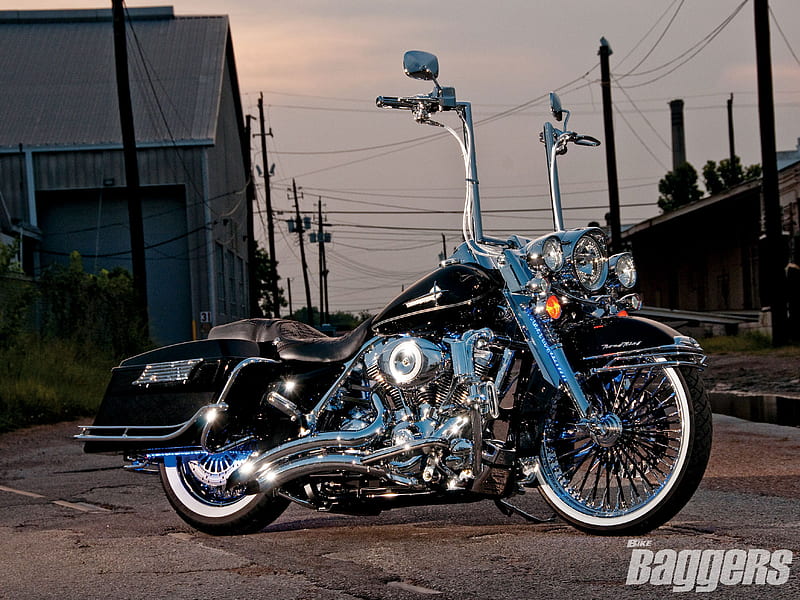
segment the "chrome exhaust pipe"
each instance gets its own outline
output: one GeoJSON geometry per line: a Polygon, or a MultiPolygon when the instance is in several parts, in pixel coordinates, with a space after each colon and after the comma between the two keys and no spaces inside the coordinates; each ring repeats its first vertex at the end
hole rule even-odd
{"type": "Polygon", "coordinates": [[[311,475],[330,475],[338,473],[346,473],[367,475],[405,486],[418,485],[418,480],[392,473],[381,467],[372,465],[378,462],[406,454],[424,454],[435,448],[449,448],[448,443],[440,439],[423,439],[409,444],[383,449],[369,455],[361,454],[321,454],[299,458],[280,464],[271,464],[264,469],[253,479],[245,484],[247,493],[253,494],[274,492],[290,481],[311,475]]]}
{"type": "Polygon", "coordinates": [[[293,480],[311,475],[345,473],[368,475],[379,479],[390,480],[403,485],[412,485],[415,480],[394,476],[382,468],[362,464],[360,457],[340,454],[334,455],[320,455],[296,459],[286,464],[268,468],[246,484],[246,490],[247,494],[268,493],[273,492],[293,480]]]}
{"type": "Polygon", "coordinates": [[[355,448],[365,445],[384,433],[386,428],[385,407],[377,395],[373,395],[372,400],[377,412],[377,417],[371,424],[360,430],[327,432],[304,437],[287,442],[260,455],[251,457],[235,471],[230,476],[227,483],[228,489],[243,485],[248,485],[263,472],[278,465],[282,461],[286,461],[290,464],[307,452],[329,450],[339,450],[355,448]]]}

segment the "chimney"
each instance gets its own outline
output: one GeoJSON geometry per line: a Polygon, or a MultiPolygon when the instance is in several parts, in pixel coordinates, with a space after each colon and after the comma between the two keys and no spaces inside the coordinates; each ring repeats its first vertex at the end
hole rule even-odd
{"type": "Polygon", "coordinates": [[[673,159],[673,170],[686,161],[685,134],[684,128],[683,109],[684,103],[682,99],[676,99],[669,102],[671,113],[672,147],[673,159]]]}

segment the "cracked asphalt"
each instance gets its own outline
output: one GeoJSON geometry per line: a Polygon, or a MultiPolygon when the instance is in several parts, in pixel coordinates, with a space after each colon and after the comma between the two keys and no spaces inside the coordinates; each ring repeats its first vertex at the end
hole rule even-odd
{"type": "MultiPolygon", "coordinates": [[[[65,423],[0,435],[0,566],[0,599],[155,598],[189,599],[200,598],[341,599],[405,599],[431,597],[460,599],[595,598],[649,598],[671,594],[672,586],[625,585],[632,552],[630,539],[584,535],[560,521],[535,526],[501,514],[491,502],[390,511],[375,517],[354,517],[316,513],[294,506],[260,534],[222,538],[207,536],[190,529],[171,511],[156,477],[122,471],[120,456],[83,455],[81,446],[71,440],[77,424],[65,423]]],[[[800,429],[753,423],[715,415],[715,436],[711,464],[695,497],[671,522],[635,542],[653,550],[790,549],[794,556],[788,581],[780,585],[718,585],[713,598],[800,598],[800,543],[800,429]]],[[[547,510],[534,491],[530,508],[546,517],[547,510]]]]}

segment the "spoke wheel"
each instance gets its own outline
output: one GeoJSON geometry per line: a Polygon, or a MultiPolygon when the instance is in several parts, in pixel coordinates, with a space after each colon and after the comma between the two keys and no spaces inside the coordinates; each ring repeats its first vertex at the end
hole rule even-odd
{"type": "Polygon", "coordinates": [[[242,489],[226,490],[227,478],[249,457],[250,451],[234,451],[206,455],[199,459],[188,460],[181,456],[168,457],[161,466],[161,479],[167,496],[171,504],[182,519],[195,528],[210,534],[219,535],[241,534],[258,531],[276,519],[289,504],[285,499],[262,495],[245,495],[242,489]]]}
{"type": "Polygon", "coordinates": [[[705,469],[710,451],[711,435],[710,407],[697,370],[688,370],[682,375],[677,369],[654,364],[645,368],[595,375],[586,382],[585,389],[595,411],[587,420],[580,420],[568,398],[562,397],[554,405],[545,428],[540,451],[538,475],[540,489],[546,500],[561,516],[578,528],[596,533],[630,534],[643,533],[663,523],[679,511],[695,491],[705,469]]]}

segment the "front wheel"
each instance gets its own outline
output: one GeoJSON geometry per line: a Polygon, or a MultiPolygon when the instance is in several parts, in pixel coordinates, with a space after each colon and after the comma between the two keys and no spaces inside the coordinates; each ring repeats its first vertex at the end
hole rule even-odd
{"type": "Polygon", "coordinates": [[[710,404],[698,369],[680,370],[655,364],[627,371],[596,374],[586,381],[587,396],[598,410],[593,419],[582,422],[568,398],[562,396],[553,406],[542,437],[537,475],[543,497],[559,515],[579,529],[596,534],[627,535],[643,534],[659,526],[674,516],[688,501],[700,483],[710,455],[712,432],[710,404]]]}
{"type": "Polygon", "coordinates": [[[208,454],[201,458],[188,459],[180,456],[167,457],[160,469],[162,483],[169,502],[181,518],[194,528],[212,535],[231,535],[252,533],[260,530],[279,517],[289,504],[287,500],[262,494],[248,495],[239,490],[226,490],[227,479],[244,461],[250,453],[230,451],[216,454],[208,454]]]}

